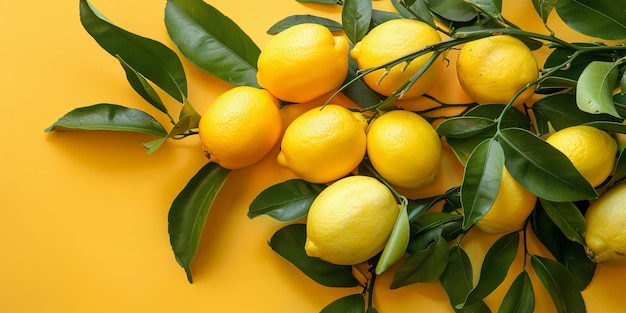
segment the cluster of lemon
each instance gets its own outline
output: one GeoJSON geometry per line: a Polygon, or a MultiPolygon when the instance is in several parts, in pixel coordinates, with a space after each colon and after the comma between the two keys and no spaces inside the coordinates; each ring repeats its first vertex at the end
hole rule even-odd
{"type": "MultiPolygon", "coordinates": [[[[378,25],[350,50],[346,37],[333,35],[327,28],[316,24],[302,24],[291,27],[273,37],[259,55],[257,79],[261,88],[240,86],[227,91],[209,105],[200,122],[199,133],[209,160],[229,169],[242,168],[258,162],[280,141],[280,150],[276,161],[307,182],[330,184],[313,202],[308,215],[306,250],[308,254],[336,264],[355,264],[366,261],[381,251],[389,237],[400,208],[397,198],[387,185],[375,178],[359,175],[354,171],[366,156],[385,183],[403,190],[413,190],[426,187],[438,176],[442,157],[442,141],[431,124],[418,114],[407,110],[375,112],[333,103],[311,109],[296,118],[283,130],[279,100],[290,103],[304,103],[329,95],[342,85],[347,75],[349,57],[355,60],[361,70],[376,67],[442,40],[439,33],[427,24],[415,20],[395,19],[378,25]]],[[[524,43],[514,37],[499,35],[471,41],[462,47],[457,60],[457,74],[464,91],[478,103],[507,103],[523,88],[539,76],[537,61],[524,43]]],[[[605,132],[589,126],[577,126],[552,134],[547,141],[568,156],[575,166],[592,185],[597,186],[611,174],[617,147],[612,137],[605,132]]],[[[536,196],[517,183],[505,168],[497,198],[492,208],[475,226],[489,233],[502,233],[519,229],[535,206],[536,196]]],[[[363,77],[364,83],[383,96],[391,96],[426,63],[434,53],[430,52],[403,64],[374,71],[363,77]]],[[[421,96],[437,83],[446,63],[442,54],[403,96],[407,99],[421,96]]],[[[602,238],[596,241],[588,239],[590,252],[600,262],[604,250],[609,241],[602,238]]],[[[516,97],[514,105],[523,104],[534,92],[532,86],[516,97]]],[[[626,196],[620,192],[621,200],[609,201],[624,205],[626,196]]]]}

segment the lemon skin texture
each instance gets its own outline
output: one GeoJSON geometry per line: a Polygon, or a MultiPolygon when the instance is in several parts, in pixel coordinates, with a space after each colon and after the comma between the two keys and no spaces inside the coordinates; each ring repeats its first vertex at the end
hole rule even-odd
{"type": "Polygon", "coordinates": [[[390,190],[383,184],[374,178],[366,176],[349,176],[335,182],[321,192],[312,203],[307,218],[307,237],[305,243],[305,250],[307,255],[320,258],[328,262],[341,265],[352,265],[364,262],[379,253],[384,247],[391,233],[400,208],[390,190]]]}
{"type": "Polygon", "coordinates": [[[275,97],[288,102],[297,103],[308,102],[339,88],[347,76],[348,66],[348,54],[349,46],[347,40],[343,37],[333,35],[328,28],[317,24],[305,23],[293,26],[275,35],[262,50],[257,61],[257,80],[260,86],[271,92],[275,97]]]}
{"type": "Polygon", "coordinates": [[[626,183],[622,183],[612,187],[605,192],[595,201],[589,207],[585,214],[586,225],[587,225],[585,236],[587,254],[590,258],[594,262],[617,267],[622,267],[626,266],[626,183]]]}
{"type": "Polygon", "coordinates": [[[211,162],[215,162],[227,169],[236,169],[249,166],[259,161],[278,143],[282,130],[282,122],[278,100],[265,90],[247,86],[239,86],[224,92],[209,105],[200,119],[198,130],[202,144],[211,162]]]}
{"type": "Polygon", "coordinates": [[[432,182],[437,175],[442,155],[442,147],[440,138],[430,123],[416,113],[403,110],[395,110],[386,113],[376,119],[371,123],[367,136],[367,155],[374,168],[388,182],[395,186],[407,189],[414,189],[423,187],[432,182]]]}

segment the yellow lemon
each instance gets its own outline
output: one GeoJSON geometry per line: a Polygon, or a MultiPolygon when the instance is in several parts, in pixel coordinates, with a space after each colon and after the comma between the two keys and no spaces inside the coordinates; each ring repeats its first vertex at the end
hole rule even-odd
{"type": "Polygon", "coordinates": [[[606,132],[591,126],[582,125],[578,125],[559,130],[548,137],[546,141],[561,152],[566,155],[583,177],[594,187],[598,186],[607,179],[612,172],[614,167],[617,150],[617,145],[614,139],[606,132]]]}
{"type": "MultiPolygon", "coordinates": [[[[517,38],[506,35],[499,35],[478,39],[464,44],[457,58],[457,76],[464,91],[476,102],[480,104],[494,103],[507,104],[519,90],[539,77],[539,72],[537,62],[533,54],[527,46],[517,38]]],[[[514,105],[518,105],[526,101],[534,93],[535,85],[525,90],[514,102],[514,105]]]]}
{"type": "Polygon", "coordinates": [[[590,206],[585,214],[585,218],[587,226],[585,237],[587,255],[595,262],[606,264],[612,266],[626,266],[626,182],[612,187],[605,192],[595,201],[590,206]]]}
{"type": "Polygon", "coordinates": [[[361,113],[351,111],[340,105],[329,104],[323,107],[316,107],[304,113],[291,122],[285,131],[281,144],[281,149],[277,159],[279,164],[290,169],[297,176],[304,180],[315,183],[327,183],[338,179],[348,174],[358,166],[366,152],[366,137],[365,130],[367,122],[361,113]]]}
{"type": "Polygon", "coordinates": [[[254,164],[266,155],[278,141],[282,132],[282,124],[278,101],[266,90],[245,86],[240,86],[228,90],[215,99],[207,108],[201,118],[198,129],[201,141],[211,162],[215,162],[228,169],[235,169],[245,167],[254,164]]]}
{"type": "Polygon", "coordinates": [[[433,181],[438,171],[442,153],[441,140],[430,123],[416,113],[403,110],[395,110],[384,114],[372,122],[367,134],[367,155],[374,168],[388,182],[395,186],[408,189],[413,189],[422,187],[433,181]]]}
{"type": "MultiPolygon", "coordinates": [[[[416,20],[408,19],[395,19],[385,22],[375,27],[359,42],[355,45],[350,54],[360,69],[364,69],[379,66],[438,42],[442,40],[438,32],[427,24],[416,20]]],[[[408,65],[404,63],[394,66],[385,75],[386,69],[381,69],[365,75],[363,79],[368,86],[380,94],[388,96],[398,89],[419,70],[434,53],[430,52],[413,59],[408,65]]],[[[402,98],[406,99],[421,96],[438,82],[444,67],[444,57],[442,54],[414,84],[402,98]]]]}
{"type": "Polygon", "coordinates": [[[384,248],[392,230],[400,208],[390,190],[383,184],[374,178],[366,176],[349,176],[335,182],[321,192],[313,202],[308,213],[307,222],[307,235],[305,245],[305,251],[310,256],[320,258],[328,262],[341,265],[351,265],[363,262],[374,256],[384,248]]]}
{"type": "Polygon", "coordinates": [[[534,208],[537,197],[532,193],[526,189],[512,177],[506,168],[503,168],[502,178],[499,190],[494,203],[487,213],[475,224],[477,228],[486,233],[493,234],[499,234],[511,232],[520,229],[527,218],[534,208]]]}
{"type": "Polygon", "coordinates": [[[297,103],[310,101],[339,88],[347,76],[348,64],[348,54],[349,46],[345,37],[333,36],[329,29],[318,24],[305,23],[293,26],[275,35],[262,50],[259,56],[257,64],[258,69],[257,80],[260,86],[268,90],[276,97],[284,101],[297,103]]]}

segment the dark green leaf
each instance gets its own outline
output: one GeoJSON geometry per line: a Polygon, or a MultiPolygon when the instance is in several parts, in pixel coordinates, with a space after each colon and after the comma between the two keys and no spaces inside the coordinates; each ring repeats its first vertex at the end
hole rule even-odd
{"type": "Polygon", "coordinates": [[[391,12],[373,9],[371,13],[370,29],[371,29],[387,21],[394,19],[399,19],[403,17],[395,12],[391,12]]]}
{"type": "Polygon", "coordinates": [[[487,118],[470,116],[462,116],[460,117],[456,117],[448,118],[437,126],[436,130],[439,135],[448,138],[465,138],[479,134],[489,128],[494,128],[495,130],[496,121],[487,118]]]}
{"type": "Polygon", "coordinates": [[[579,108],[583,111],[594,114],[603,113],[609,114],[616,117],[620,117],[613,103],[613,90],[617,81],[618,75],[618,68],[614,62],[593,61],[586,67],[579,77],[576,92],[576,102],[579,108]]]}
{"type": "Polygon", "coordinates": [[[602,130],[609,132],[626,133],[626,124],[620,122],[602,121],[592,121],[590,122],[584,123],[589,126],[595,127],[602,130]]]}
{"type": "Polygon", "coordinates": [[[436,280],[442,274],[446,267],[448,256],[448,246],[446,241],[441,237],[437,237],[434,243],[426,249],[408,256],[400,267],[396,271],[392,282],[390,288],[394,289],[420,282],[431,282],[436,280]]]}
{"type": "Polygon", "coordinates": [[[185,73],[180,60],[174,51],[161,43],[126,31],[112,24],[93,8],[87,0],[80,0],[80,20],[85,29],[98,43],[101,47],[113,56],[119,56],[133,68],[181,103],[187,95],[187,85],[185,73]]]}
{"type": "MultiPolygon", "coordinates": [[[[543,66],[546,69],[551,69],[557,67],[560,69],[556,72],[552,73],[550,77],[560,77],[575,81],[577,81],[580,75],[588,64],[594,61],[602,61],[611,62],[615,61],[615,56],[607,53],[592,53],[576,54],[574,59],[572,61],[572,56],[574,55],[574,51],[568,48],[558,47],[551,52],[543,66]]],[[[596,44],[590,43],[575,43],[578,45],[585,47],[597,46],[596,44]]]]}
{"type": "Polygon", "coordinates": [[[424,213],[430,208],[438,202],[445,198],[445,194],[441,195],[422,199],[408,200],[408,204],[407,208],[409,220],[411,222],[424,213]]]}
{"type": "Polygon", "coordinates": [[[462,0],[442,0],[438,1],[428,1],[428,5],[433,12],[446,19],[451,21],[460,22],[468,22],[473,20],[477,15],[476,11],[471,5],[466,2],[462,0]]]}
{"type": "Polygon", "coordinates": [[[530,313],[534,312],[535,302],[533,286],[527,271],[523,270],[516,278],[505,295],[497,313],[530,313]]]}
{"type": "Polygon", "coordinates": [[[117,56],[118,59],[124,70],[125,70],[127,79],[133,89],[144,99],[154,107],[160,111],[164,113],[169,115],[167,109],[158,95],[146,79],[119,56],[117,56]]]}
{"type": "Polygon", "coordinates": [[[492,17],[496,18],[501,16],[502,10],[502,0],[469,0],[468,3],[475,7],[486,14],[492,17]]]}
{"type": "Polygon", "coordinates": [[[465,300],[466,296],[473,286],[473,280],[472,265],[466,252],[459,245],[455,245],[450,248],[446,268],[440,277],[440,282],[448,297],[455,311],[459,313],[491,313],[490,309],[485,303],[481,301],[477,303],[463,307],[462,309],[454,308],[455,304],[461,303],[465,300]]]}
{"type": "Polygon", "coordinates": [[[247,214],[250,219],[262,215],[268,215],[279,221],[293,221],[305,216],[307,214],[311,204],[317,196],[326,186],[322,184],[314,184],[298,179],[292,179],[271,186],[261,192],[251,203],[247,214]]]}
{"type": "Polygon", "coordinates": [[[533,104],[532,110],[537,113],[537,112],[547,119],[556,131],[572,126],[602,120],[614,120],[614,118],[606,114],[591,114],[580,110],[576,105],[575,95],[571,94],[555,94],[544,97],[533,104]]]}
{"type": "Polygon", "coordinates": [[[463,210],[463,229],[467,230],[471,227],[487,213],[495,201],[499,190],[504,163],[504,153],[498,142],[492,139],[488,139],[477,146],[468,159],[465,169],[463,181],[461,187],[461,199],[463,210]]]}
{"type": "Polygon", "coordinates": [[[407,247],[407,253],[415,253],[425,249],[433,243],[437,237],[441,236],[447,241],[452,240],[463,233],[462,224],[462,220],[453,220],[441,224],[434,227],[422,229],[413,232],[407,247]]]}
{"type": "Polygon", "coordinates": [[[291,27],[299,24],[308,23],[312,23],[322,25],[326,27],[332,31],[339,31],[343,30],[343,25],[333,20],[327,18],[315,16],[307,14],[303,14],[301,15],[292,15],[285,18],[276,23],[270,27],[267,31],[268,34],[276,34],[281,32],[291,27]]]}
{"type": "Polygon", "coordinates": [[[550,295],[556,308],[557,312],[563,313],[578,312],[586,312],[585,303],[575,281],[565,267],[561,264],[555,261],[536,255],[531,255],[531,264],[536,274],[550,295]]]}
{"type": "Polygon", "coordinates": [[[572,79],[567,78],[558,76],[547,76],[541,80],[541,81],[537,86],[535,92],[541,94],[546,93],[550,93],[567,88],[572,88],[576,87],[577,81],[572,79]]]}
{"type": "Polygon", "coordinates": [[[547,22],[548,18],[550,14],[553,10],[555,5],[556,5],[557,0],[532,0],[535,9],[537,13],[545,25],[547,22]]]}
{"type": "Polygon", "coordinates": [[[378,310],[373,307],[369,306],[371,307],[368,307],[365,313],[378,313],[378,310]]]}
{"type": "Polygon", "coordinates": [[[420,215],[417,219],[412,222],[412,226],[415,226],[417,229],[422,230],[433,228],[448,222],[457,220],[461,220],[463,217],[460,215],[455,213],[435,212],[431,212],[424,214],[420,215]]]}
{"type": "Polygon", "coordinates": [[[370,28],[371,17],[372,13],[372,0],[345,0],[342,9],[342,21],[344,32],[351,42],[355,44],[361,40],[368,32],[370,28]]]}
{"type": "Polygon", "coordinates": [[[54,130],[95,130],[118,131],[124,131],[142,133],[163,137],[167,136],[167,132],[160,123],[147,113],[139,110],[113,104],[105,104],[103,103],[74,109],[63,116],[45,130],[47,132],[54,130]]]}
{"type": "Polygon", "coordinates": [[[403,205],[396,219],[392,232],[380,257],[374,272],[379,275],[388,269],[401,259],[405,252],[409,242],[410,234],[409,230],[410,230],[409,222],[406,205],[403,205]]]}
{"type": "Polygon", "coordinates": [[[527,189],[539,197],[547,200],[560,202],[584,200],[597,198],[597,192],[577,170],[565,155],[540,138],[525,130],[516,128],[501,129],[498,139],[504,151],[505,157],[505,164],[508,170],[515,179],[527,189]]]}
{"type": "Polygon", "coordinates": [[[365,299],[363,294],[359,293],[360,294],[354,294],[340,298],[334,301],[330,304],[321,310],[320,313],[361,313],[365,312],[365,299]]]}
{"type": "MultiPolygon", "coordinates": [[[[500,123],[500,128],[507,128],[516,127],[528,130],[531,128],[531,120],[523,112],[516,108],[509,108],[502,117],[500,123]]],[[[502,112],[505,108],[505,106],[498,104],[482,104],[484,105],[479,105],[473,108],[464,115],[468,117],[481,117],[494,120],[499,119],[502,112]]]]}
{"type": "Polygon", "coordinates": [[[432,17],[430,14],[430,10],[425,0],[398,0],[396,1],[391,1],[394,7],[398,12],[402,16],[406,18],[419,20],[428,24],[435,29],[436,26],[432,17]]]}
{"type": "Polygon", "coordinates": [[[583,246],[585,243],[584,236],[586,228],[585,220],[584,217],[576,206],[571,202],[554,202],[539,198],[540,201],[545,212],[555,224],[563,233],[568,239],[577,242],[583,246]]]}
{"type": "Polygon", "coordinates": [[[459,307],[475,303],[485,298],[503,282],[507,275],[510,267],[517,254],[520,238],[519,232],[513,232],[500,237],[490,248],[486,254],[481,268],[480,277],[476,287],[471,290],[464,301],[459,307]]]}
{"type": "Polygon", "coordinates": [[[200,0],[168,0],[165,9],[165,23],[169,36],[186,58],[202,69],[234,85],[258,86],[256,79],[256,65],[260,50],[254,42],[237,24],[210,5],[200,0]]]}
{"type": "Polygon", "coordinates": [[[345,95],[354,102],[359,105],[366,108],[375,106],[382,101],[383,97],[375,92],[370,87],[366,85],[362,78],[357,79],[357,73],[359,70],[358,65],[354,59],[349,58],[349,67],[342,92],[345,95]]]}
{"type": "Polygon", "coordinates": [[[214,163],[206,163],[191,179],[174,200],[170,208],[168,216],[168,229],[170,238],[170,242],[177,261],[180,266],[184,268],[189,282],[192,283],[192,277],[190,265],[196,253],[202,232],[204,228],[207,216],[215,199],[229,174],[230,170],[225,169],[214,163]]]}
{"type": "Polygon", "coordinates": [[[623,149],[623,150],[619,152],[618,159],[617,157],[615,168],[611,179],[611,183],[615,183],[621,181],[626,178],[626,152],[625,154],[626,149],[623,149]]]}
{"type": "Polygon", "coordinates": [[[621,40],[626,39],[626,14],[623,1],[605,0],[560,0],[556,2],[556,10],[559,16],[568,26],[577,31],[586,35],[609,40],[621,40]]]}
{"type": "Polygon", "coordinates": [[[292,224],[283,227],[274,234],[270,240],[269,244],[273,250],[295,266],[306,275],[318,283],[328,287],[353,287],[359,284],[358,280],[352,275],[352,267],[332,264],[318,258],[310,257],[306,254],[304,248],[306,240],[306,224],[292,224]]]}

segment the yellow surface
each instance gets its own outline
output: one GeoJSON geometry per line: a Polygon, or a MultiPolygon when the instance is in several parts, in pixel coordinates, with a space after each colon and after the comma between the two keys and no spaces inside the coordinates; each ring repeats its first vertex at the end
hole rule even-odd
{"type": "MultiPolygon", "coordinates": [[[[101,49],[81,27],[78,17],[78,1],[5,1],[0,12],[0,26],[2,30],[0,90],[2,102],[2,156],[0,160],[0,312],[316,312],[338,297],[354,293],[360,289],[332,289],[318,285],[271,251],[266,242],[281,225],[264,216],[250,221],[246,216],[248,203],[266,186],[290,177],[289,172],[277,166],[272,155],[256,166],[233,172],[210,215],[198,254],[192,266],[195,284],[187,284],[183,271],[174,260],[167,233],[167,211],[172,200],[189,179],[205,162],[197,137],[167,143],[150,157],[138,143],[152,137],[124,133],[84,132],[44,133],[43,129],[72,108],[102,102],[117,103],[155,113],[129,86],[117,61],[101,49]]],[[[276,21],[293,14],[314,14],[339,20],[339,7],[299,3],[293,0],[267,0],[215,1],[208,1],[233,19],[262,47],[270,37],[264,31],[276,21]]],[[[172,47],[163,24],[164,1],[118,1],[92,0],[93,4],[113,22],[131,31],[163,42],[172,47]]],[[[377,282],[374,304],[382,312],[452,312],[446,297],[437,283],[416,285],[389,291],[390,275],[383,275],[377,282]]],[[[592,284],[583,292],[589,312],[617,312],[622,310],[626,270],[600,266],[592,284]]],[[[190,86],[190,100],[200,112],[220,93],[232,87],[185,62],[190,86]]],[[[506,0],[509,20],[537,31],[544,30],[527,4],[513,4],[506,0]]],[[[479,259],[494,237],[469,236],[466,246],[479,259]]],[[[535,279],[535,289],[538,294],[537,312],[550,312],[554,310],[546,293],[535,279]]],[[[495,309],[500,302],[504,291],[502,287],[486,300],[495,309]]],[[[444,101],[459,101],[465,97],[456,93],[442,95],[444,101]]],[[[389,1],[374,1],[377,8],[390,8],[389,1]]],[[[543,249],[531,243],[530,250],[538,254],[543,249]]],[[[565,38],[576,38],[576,34],[561,33],[565,38]]],[[[516,262],[512,271],[520,270],[521,262],[516,262]]],[[[169,102],[170,109],[175,110],[177,104],[169,102]]]]}

